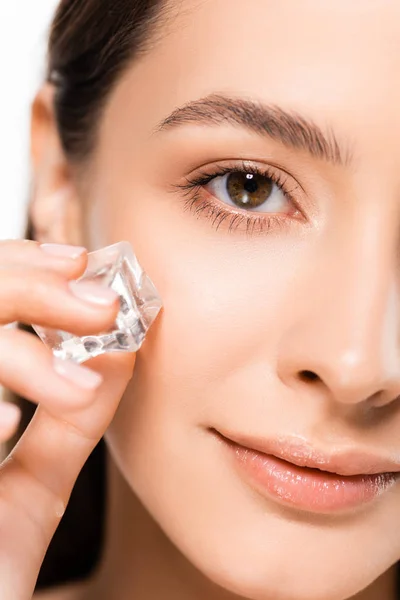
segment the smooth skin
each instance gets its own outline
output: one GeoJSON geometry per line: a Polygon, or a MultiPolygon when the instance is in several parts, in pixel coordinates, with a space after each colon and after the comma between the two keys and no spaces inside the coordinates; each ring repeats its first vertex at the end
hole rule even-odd
{"type": "MultiPolygon", "coordinates": [[[[106,401],[94,392],[92,405],[73,414],[96,416],[96,438],[104,429],[109,455],[107,534],[101,565],[88,583],[45,593],[48,600],[238,600],[395,600],[395,563],[400,559],[400,484],[360,510],[341,516],[297,512],[255,492],[232,466],[211,428],[259,437],[298,435],[327,453],[352,448],[381,455],[400,455],[400,303],[399,268],[400,216],[400,6],[398,0],[285,0],[184,0],[171,3],[171,9],[151,51],[129,66],[112,92],[101,120],[95,151],[85,164],[72,164],[63,154],[53,117],[51,86],[42,87],[33,106],[32,145],[35,190],[30,209],[39,242],[81,245],[90,251],[124,239],[131,241],[139,260],[158,288],[165,306],[138,354],[130,382],[132,357],[102,357],[106,401]],[[181,187],[207,169],[238,168],[243,161],[284,174],[304,217],[295,221],[289,213],[292,202],[275,188],[273,203],[267,200],[257,213],[265,221],[271,211],[282,220],[261,234],[247,235],[244,226],[229,231],[230,216],[216,229],[205,211],[186,210],[189,192],[181,187]],[[315,122],[325,133],[334,132],[342,152],[352,160],[344,165],[333,164],[225,119],[208,123],[180,122],[160,130],[160,125],[177,108],[215,94],[283,107],[315,122]],[[104,366],[121,363],[122,374],[104,366]]],[[[6,558],[13,555],[17,585],[31,586],[45,543],[30,548],[35,557],[24,584],[18,561],[27,569],[28,551],[5,544],[6,558]]],[[[45,435],[35,450],[54,467],[34,470],[51,485],[57,462],[45,435]]],[[[218,186],[197,189],[200,199],[237,214],[218,186]]],[[[14,505],[7,504],[7,541],[17,539],[24,520],[8,518],[14,505]]],[[[15,489],[28,499],[27,486],[15,477],[15,489]]],[[[74,403],[79,391],[69,387],[65,393],[74,403]]],[[[86,441],[74,473],[90,449],[86,441]]],[[[60,314],[69,307],[57,306],[60,314]]]]}

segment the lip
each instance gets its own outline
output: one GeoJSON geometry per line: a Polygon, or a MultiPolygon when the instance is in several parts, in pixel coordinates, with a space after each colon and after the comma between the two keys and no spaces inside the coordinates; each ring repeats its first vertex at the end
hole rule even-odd
{"type": "Polygon", "coordinates": [[[258,492],[281,503],[303,510],[320,513],[330,513],[359,507],[381,495],[395,484],[399,478],[400,462],[390,458],[354,449],[329,454],[317,448],[302,438],[284,436],[274,439],[249,438],[241,435],[224,433],[214,429],[213,431],[228,450],[238,471],[258,492]]]}
{"type": "Polygon", "coordinates": [[[400,472],[400,451],[397,460],[388,456],[384,456],[367,451],[357,450],[353,448],[339,452],[328,453],[318,449],[303,438],[286,436],[273,439],[257,438],[252,438],[238,434],[225,433],[220,430],[214,431],[227,440],[244,447],[265,454],[269,454],[298,466],[321,470],[343,476],[349,476],[400,472]]]}

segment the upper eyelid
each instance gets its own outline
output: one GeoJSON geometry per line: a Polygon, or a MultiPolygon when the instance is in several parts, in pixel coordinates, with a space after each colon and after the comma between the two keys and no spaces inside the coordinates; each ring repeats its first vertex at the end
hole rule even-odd
{"type": "Polygon", "coordinates": [[[255,169],[261,174],[265,173],[266,174],[272,170],[276,172],[282,172],[297,184],[305,194],[306,192],[300,181],[281,165],[276,164],[272,161],[261,161],[257,159],[232,158],[234,159],[223,159],[210,162],[204,164],[191,171],[191,174],[185,175],[185,179],[194,179],[194,173],[198,172],[205,174],[209,171],[220,169],[226,169],[226,172],[238,170],[243,170],[243,171],[255,169]]]}
{"type": "MultiPolygon", "coordinates": [[[[209,176],[211,179],[238,170],[245,172],[245,171],[254,172],[267,177],[274,173],[277,179],[281,179],[283,174],[290,179],[294,183],[294,187],[290,189],[288,193],[296,193],[300,189],[302,194],[307,194],[301,183],[286,170],[269,163],[260,163],[260,161],[250,161],[241,159],[234,164],[228,165],[214,164],[210,164],[208,169],[201,170],[199,175],[196,178],[193,174],[192,180],[189,175],[185,177],[186,183],[188,185],[196,185],[196,180],[200,179],[202,174],[204,178],[209,176]],[[218,171],[220,169],[221,173],[212,173],[212,171],[218,171]]],[[[185,185],[178,185],[179,188],[185,188],[185,185]]],[[[289,181],[285,180],[285,186],[287,187],[289,181]]],[[[230,161],[221,161],[225,163],[230,161]]]]}

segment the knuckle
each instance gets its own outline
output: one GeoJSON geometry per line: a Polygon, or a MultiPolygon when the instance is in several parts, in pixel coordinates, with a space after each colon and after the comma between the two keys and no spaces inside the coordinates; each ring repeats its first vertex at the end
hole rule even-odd
{"type": "Polygon", "coordinates": [[[21,313],[25,306],[29,307],[40,305],[48,306],[51,292],[62,285],[61,277],[52,272],[39,269],[31,270],[25,268],[23,269],[11,269],[0,271],[0,301],[12,303],[13,312],[21,313]]]}
{"type": "Polygon", "coordinates": [[[81,424],[75,423],[70,419],[63,417],[62,422],[65,431],[69,438],[80,441],[89,442],[93,446],[98,442],[101,436],[98,434],[97,427],[95,423],[87,424],[89,423],[81,424]]]}
{"type": "Polygon", "coordinates": [[[0,498],[26,517],[34,527],[44,546],[48,544],[52,533],[66,510],[66,502],[55,490],[38,476],[25,460],[20,460],[17,453],[11,453],[1,465],[1,470],[5,480],[1,486],[0,498]],[[35,503],[30,502],[28,498],[36,498],[35,503]],[[5,485],[8,481],[9,485],[5,485]]]}
{"type": "Polygon", "coordinates": [[[0,245],[5,244],[3,245],[13,244],[18,245],[30,243],[36,243],[26,239],[12,238],[5,238],[0,241],[0,245]]]}
{"type": "Polygon", "coordinates": [[[52,282],[47,274],[39,277],[30,278],[30,282],[26,282],[25,292],[30,294],[30,300],[36,303],[47,299],[50,289],[52,286],[52,282]]]}
{"type": "Polygon", "coordinates": [[[22,248],[37,248],[40,244],[36,241],[32,240],[22,239],[7,238],[0,240],[0,252],[5,251],[9,252],[14,250],[16,251],[22,248]]]}
{"type": "Polygon", "coordinates": [[[36,338],[31,333],[15,329],[7,329],[3,327],[0,330],[0,387],[4,381],[18,380],[17,374],[20,373],[19,379],[27,389],[32,382],[32,378],[26,379],[23,375],[27,368],[32,372],[32,376],[41,371],[45,358],[45,348],[41,341],[36,338]]]}
{"type": "Polygon", "coordinates": [[[74,424],[78,417],[78,413],[85,412],[89,409],[91,412],[96,396],[95,391],[85,389],[72,382],[65,380],[58,385],[58,393],[56,397],[47,394],[46,399],[42,403],[51,417],[63,425],[66,431],[71,430],[72,433],[76,433],[80,438],[85,437],[85,426],[81,430],[79,425],[74,424]],[[71,401],[71,394],[73,394],[73,398],[71,401]]]}
{"type": "Polygon", "coordinates": [[[42,269],[38,269],[30,272],[26,282],[27,292],[31,290],[40,297],[47,297],[49,289],[61,286],[63,281],[60,275],[55,272],[42,269]]]}
{"type": "Polygon", "coordinates": [[[26,300],[26,294],[32,291],[32,279],[28,270],[24,267],[5,265],[4,264],[0,266],[0,300],[5,301],[17,301],[23,294],[26,300]]]}

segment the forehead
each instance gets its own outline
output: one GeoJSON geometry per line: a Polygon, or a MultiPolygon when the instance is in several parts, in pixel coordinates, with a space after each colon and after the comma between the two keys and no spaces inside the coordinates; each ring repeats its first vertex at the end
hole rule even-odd
{"type": "Polygon", "coordinates": [[[155,47],[143,58],[135,62],[128,77],[131,81],[130,98],[133,106],[159,121],[177,107],[213,93],[241,96],[295,110],[323,125],[328,121],[341,134],[355,133],[359,142],[367,148],[373,131],[375,145],[393,142],[396,146],[400,131],[400,2],[395,0],[204,0],[172,1],[168,20],[155,47]],[[136,95],[139,88],[143,93],[143,97],[136,95]],[[146,107],[140,106],[144,96],[146,107]]]}
{"type": "MultiPolygon", "coordinates": [[[[205,77],[216,86],[219,82],[233,85],[232,78],[242,75],[237,85],[255,86],[257,90],[268,90],[273,76],[274,89],[277,90],[278,80],[286,87],[286,77],[290,74],[291,93],[301,97],[306,93],[304,84],[327,72],[341,77],[342,81],[353,80],[356,66],[360,85],[367,83],[371,88],[371,74],[379,68],[377,73],[388,87],[394,85],[393,77],[388,80],[384,75],[399,73],[400,59],[400,3],[396,0],[297,0],[185,0],[176,4],[176,8],[170,12],[169,31],[158,48],[157,59],[168,63],[171,71],[184,73],[187,82],[205,77]],[[194,69],[191,77],[185,69],[194,69]]],[[[332,85],[329,93],[336,93],[332,85]]]]}

